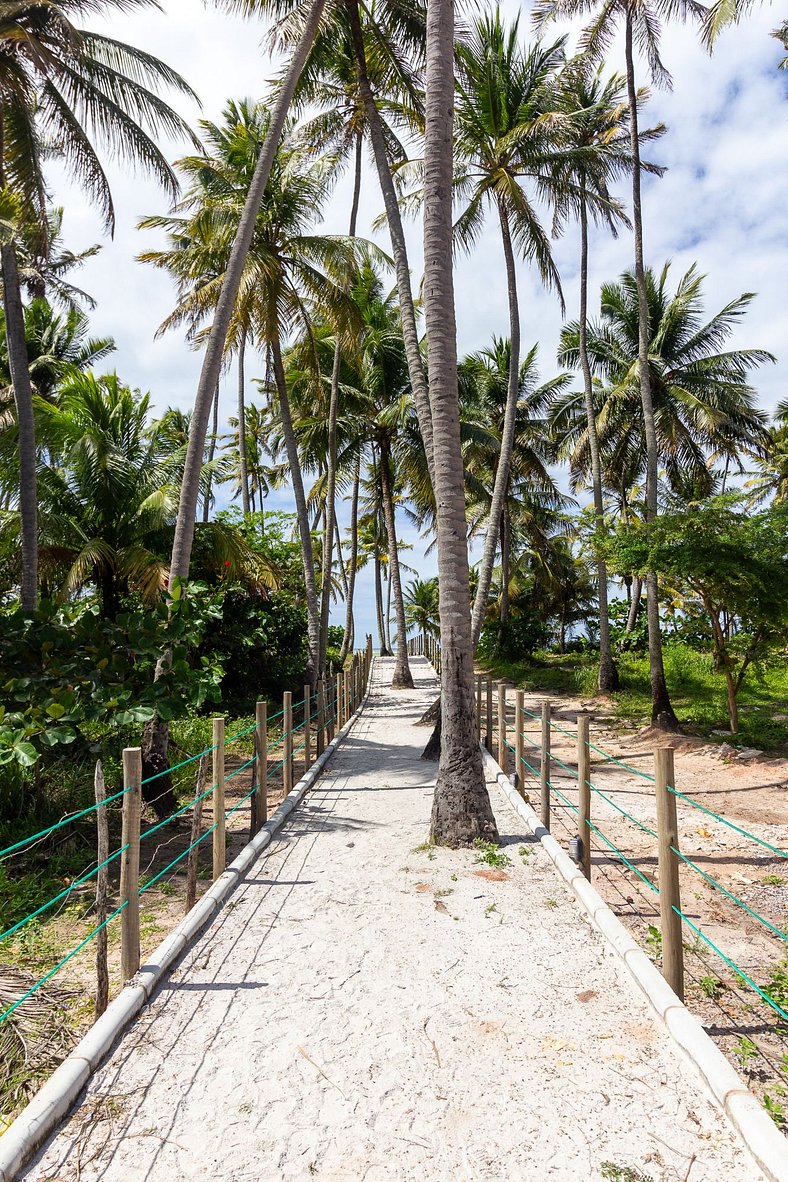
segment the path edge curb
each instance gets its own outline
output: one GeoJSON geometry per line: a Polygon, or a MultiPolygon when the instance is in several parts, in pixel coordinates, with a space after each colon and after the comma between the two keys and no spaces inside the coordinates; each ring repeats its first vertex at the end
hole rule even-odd
{"type": "Polygon", "coordinates": [[[133,980],[128,983],[0,1137],[0,1182],[12,1182],[71,1111],[87,1083],[152,996],[154,991],[183,953],[220,912],[224,904],[303,798],[364,711],[371,693],[375,660],[373,655],[367,690],[356,711],[254,837],[141,966],[133,980]]]}
{"type": "Polygon", "coordinates": [[[699,1074],[705,1086],[723,1110],[757,1165],[771,1182],[788,1182],[788,1142],[730,1063],[706,1032],[697,1018],[687,1009],[612,910],[541,822],[536,813],[517,791],[490,752],[480,743],[485,771],[495,782],[546,852],[556,870],[606,942],[623,962],[637,985],[677,1046],[699,1074]]]}

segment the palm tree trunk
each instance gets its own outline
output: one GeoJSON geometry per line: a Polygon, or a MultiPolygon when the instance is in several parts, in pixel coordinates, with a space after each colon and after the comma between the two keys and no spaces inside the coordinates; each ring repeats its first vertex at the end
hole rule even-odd
{"type": "MultiPolygon", "coordinates": [[[[650,327],[643,250],[640,161],[637,102],[633,54],[633,32],[631,11],[627,7],[625,26],[625,47],[628,97],[630,112],[630,146],[633,163],[632,179],[636,285],[638,293],[639,320],[638,333],[638,364],[646,446],[646,521],[652,521],[657,517],[658,471],[658,447],[650,378],[649,359],[650,327]]],[[[658,581],[656,572],[648,572],[646,576],[650,676],[652,692],[652,723],[666,729],[678,729],[678,721],[672,707],[665,679],[660,626],[658,581]]]]}
{"type": "Polygon", "coordinates": [[[346,658],[353,644],[354,630],[354,599],[358,557],[358,504],[359,500],[361,453],[356,458],[351,505],[350,551],[344,637],[341,651],[342,661],[346,658]]]}
{"type": "Polygon", "coordinates": [[[313,549],[307,501],[305,493],[296,437],[293,425],[279,340],[274,338],[271,344],[275,383],[279,397],[282,429],[293,488],[303,563],[308,621],[309,662],[307,670],[307,680],[314,685],[318,667],[320,625],[313,549]]]}
{"type": "MultiPolygon", "coordinates": [[[[581,247],[579,335],[579,351],[584,384],[584,392],[596,526],[597,531],[601,531],[604,523],[604,511],[601,462],[593,394],[593,388],[587,341],[588,232],[585,176],[581,175],[580,199],[581,247]]],[[[600,656],[598,676],[598,688],[603,693],[613,692],[619,688],[619,678],[611,647],[606,563],[600,557],[597,561],[597,583],[599,614],[599,634],[600,656]]]]}
{"type": "Polygon", "coordinates": [[[440,592],[440,619],[442,654],[441,695],[442,732],[440,760],[429,828],[432,840],[453,847],[471,845],[476,838],[497,839],[497,831],[485,783],[475,721],[473,662],[474,646],[469,608],[470,600],[465,493],[459,417],[456,336],[452,260],[453,241],[451,196],[453,183],[454,23],[453,0],[431,0],[427,10],[426,72],[426,123],[424,157],[424,290],[433,434],[434,483],[437,514],[437,546],[440,592]]]}
{"type": "Polygon", "coordinates": [[[194,405],[170,566],[170,580],[188,576],[200,479],[210,407],[219,378],[229,325],[273,161],[277,150],[294,91],[319,26],[326,0],[313,0],[302,34],[272,108],[270,122],[244,206],[219,297],[206,349],[194,405]]]}
{"type": "Polygon", "coordinates": [[[388,439],[382,439],[380,446],[380,469],[382,502],[388,540],[389,570],[394,601],[397,630],[396,656],[392,684],[392,688],[413,688],[414,684],[409,665],[407,649],[407,628],[396,532],[396,516],[393,491],[389,444],[388,439]]]}
{"type": "Polygon", "coordinates": [[[507,624],[509,619],[509,589],[511,542],[511,534],[508,513],[505,507],[501,519],[501,600],[500,619],[501,625],[507,624]]]}
{"type": "Polygon", "coordinates": [[[625,630],[627,634],[632,633],[636,623],[640,608],[642,592],[642,578],[638,575],[634,575],[631,582],[630,601],[629,610],[625,630]]]}
{"type": "Polygon", "coordinates": [[[375,585],[377,618],[379,638],[379,650],[381,656],[390,656],[391,654],[388,647],[384,625],[384,618],[382,588],[381,569],[381,562],[377,553],[374,558],[375,585]]]}
{"type": "MultiPolygon", "coordinates": [[[[340,375],[342,353],[340,337],[337,333],[332,370],[328,423],[326,507],[326,517],[324,537],[324,550],[321,595],[320,644],[318,667],[322,675],[325,663],[330,609],[330,592],[333,561],[333,544],[336,509],[337,419],[338,415],[340,375]]],[[[348,233],[351,238],[355,237],[360,194],[362,167],[362,138],[357,133],[355,146],[354,186],[348,233]]]]}
{"type": "MultiPolygon", "coordinates": [[[[217,443],[218,431],[219,381],[217,382],[213,400],[213,416],[211,437],[208,454],[208,460],[209,464],[213,462],[215,455],[217,443]]],[[[202,521],[206,524],[209,520],[210,505],[213,480],[209,469],[203,501],[202,521]]]]}
{"type": "Polygon", "coordinates": [[[483,551],[479,567],[479,578],[472,616],[472,633],[474,650],[477,646],[486,611],[498,542],[499,526],[508,485],[514,444],[519,386],[520,344],[520,325],[515,260],[507,211],[500,201],[498,207],[506,269],[510,330],[510,355],[507,396],[499,453],[483,551]]]}
{"type": "Polygon", "coordinates": [[[386,599],[384,617],[384,622],[386,638],[386,646],[390,654],[393,655],[393,648],[391,640],[391,574],[390,561],[386,562],[386,599]]]}
{"type": "Polygon", "coordinates": [[[249,481],[247,466],[245,407],[245,361],[246,333],[242,332],[239,343],[238,356],[238,398],[237,405],[238,425],[239,477],[243,514],[246,518],[250,512],[249,481]]]}
{"type": "Polygon", "coordinates": [[[421,353],[410,279],[410,271],[406,242],[399,204],[387,153],[383,126],[368,77],[364,40],[360,17],[358,0],[345,0],[357,62],[358,82],[386,213],[395,267],[402,331],[410,380],[430,476],[433,481],[433,435],[430,397],[421,353]]]}
{"type": "Polygon", "coordinates": [[[21,547],[21,604],[25,611],[36,611],[38,602],[37,457],[33,397],[26,340],[24,315],[15,247],[12,242],[2,245],[3,304],[9,365],[17,414],[19,467],[19,500],[21,547]]]}

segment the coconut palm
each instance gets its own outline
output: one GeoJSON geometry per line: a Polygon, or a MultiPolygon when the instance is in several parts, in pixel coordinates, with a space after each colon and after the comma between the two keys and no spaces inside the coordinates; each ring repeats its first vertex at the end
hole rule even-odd
{"type": "MultiPolygon", "coordinates": [[[[742,448],[763,452],[767,441],[765,413],[756,407],[756,392],[747,380],[750,371],[774,357],[761,349],[721,350],[754,298],[751,293],[742,294],[705,322],[703,303],[703,278],[694,265],[680,278],[674,291],[669,290],[670,264],[666,264],[658,276],[648,269],[645,274],[652,338],[649,344],[650,385],[653,390],[658,451],[664,486],[679,494],[691,485],[696,496],[709,496],[714,490],[714,465],[738,463],[742,448]]],[[[604,466],[612,472],[625,473],[630,487],[643,477],[647,461],[642,419],[637,415],[639,389],[637,370],[639,303],[635,274],[627,271],[618,282],[602,285],[600,322],[588,324],[588,351],[591,370],[597,380],[594,391],[596,420],[604,466]]],[[[571,393],[556,400],[552,413],[553,428],[572,467],[575,483],[591,469],[586,425],[577,394],[571,393]]],[[[576,366],[579,360],[579,327],[576,321],[563,330],[559,358],[565,364],[576,366]]]]}
{"type": "Polygon", "coordinates": [[[776,408],[773,425],[769,429],[765,449],[755,454],[756,472],[748,483],[752,503],[756,505],[771,497],[776,504],[788,502],[788,400],[783,400],[776,408]]]}
{"type": "MultiPolygon", "coordinates": [[[[618,223],[629,224],[622,207],[611,195],[610,185],[632,169],[629,128],[629,111],[625,96],[625,79],[617,73],[604,80],[601,67],[595,69],[588,59],[580,57],[569,62],[559,78],[558,107],[567,118],[562,127],[564,141],[571,147],[561,165],[572,183],[564,187],[562,212],[573,212],[579,217],[581,242],[580,259],[579,356],[583,381],[596,529],[602,528],[604,511],[601,462],[594,410],[591,372],[587,350],[588,259],[588,230],[589,216],[605,225],[616,236],[618,223]]],[[[603,694],[618,689],[618,674],[610,642],[606,565],[601,555],[597,562],[600,652],[598,686],[603,694]]],[[[639,132],[641,143],[663,134],[664,126],[659,126],[639,132]]],[[[642,162],[643,169],[659,175],[662,170],[653,164],[642,162]]],[[[646,101],[647,93],[641,90],[638,94],[638,103],[646,101]]]]}
{"type": "Polygon", "coordinates": [[[172,196],[178,189],[173,172],[155,141],[161,136],[182,136],[187,130],[182,120],[158,95],[163,88],[193,95],[181,77],[154,56],[109,37],[77,26],[73,21],[93,12],[105,14],[149,6],[154,0],[48,0],[47,4],[32,1],[6,5],[0,23],[0,79],[3,130],[0,169],[3,197],[0,213],[4,226],[1,254],[6,336],[18,420],[23,607],[34,610],[37,600],[36,444],[33,399],[26,354],[17,244],[23,239],[28,249],[37,236],[36,258],[47,258],[48,217],[44,165],[51,146],[98,207],[108,230],[114,226],[114,209],[109,184],[95,145],[104,144],[115,155],[152,173],[172,196]]]}
{"type": "MultiPolygon", "coordinates": [[[[327,275],[326,267],[344,276],[356,258],[353,244],[346,239],[311,234],[310,227],[328,192],[330,178],[320,161],[307,161],[298,146],[286,138],[275,155],[237,285],[234,305],[227,316],[224,340],[231,348],[243,334],[271,353],[279,419],[294,490],[304,566],[310,641],[310,665],[315,674],[319,666],[319,607],[310,521],[281,345],[288,334],[301,328],[307,336],[311,316],[335,317],[340,309],[352,314],[352,305],[341,285],[327,275]]],[[[208,317],[212,317],[211,340],[226,284],[226,271],[232,261],[239,222],[245,215],[247,189],[258,168],[254,153],[267,143],[268,112],[264,104],[229,104],[221,127],[206,121],[200,125],[207,143],[206,152],[179,161],[179,169],[193,181],[178,213],[145,219],[144,225],[165,228],[171,240],[166,250],[145,252],[144,259],[173,272],[181,279],[179,304],[161,328],[186,324],[193,335],[208,317]],[[225,151],[225,142],[240,122],[257,130],[244,136],[243,150],[236,154],[225,151]]],[[[184,481],[191,479],[189,465],[195,438],[194,411],[184,481]]]]}
{"type": "Polygon", "coordinates": [[[465,497],[458,394],[456,326],[453,286],[453,232],[451,204],[447,197],[453,186],[453,142],[451,118],[454,102],[454,0],[431,0],[427,13],[426,66],[426,111],[424,161],[424,301],[432,426],[433,481],[435,492],[442,652],[441,695],[442,736],[439,766],[430,824],[431,838],[438,843],[452,846],[469,845],[477,838],[497,838],[497,830],[485,784],[476,730],[473,658],[474,648],[469,610],[469,578],[465,497]]]}
{"type": "MultiPolygon", "coordinates": [[[[537,364],[537,346],[533,346],[519,366],[511,461],[499,507],[499,529],[501,556],[501,624],[508,620],[508,593],[510,561],[516,538],[515,520],[521,524],[561,507],[563,500],[549,471],[550,449],[545,412],[547,407],[567,386],[570,377],[563,373],[540,385],[537,364]]],[[[466,474],[470,536],[489,529],[503,435],[507,428],[509,401],[511,350],[509,340],[494,338],[491,345],[465,359],[461,366],[461,415],[466,428],[472,428],[463,449],[466,474]]],[[[530,540],[535,545],[539,544],[542,533],[539,528],[530,540]]],[[[488,585],[484,594],[485,618],[489,589],[488,585]]],[[[482,595],[477,585],[476,596],[482,595]]]]}
{"type": "Polygon", "coordinates": [[[539,212],[540,200],[551,193],[556,175],[555,74],[563,59],[563,41],[525,48],[521,43],[518,18],[506,26],[498,8],[477,18],[457,48],[458,70],[455,138],[459,172],[457,187],[465,205],[454,228],[458,239],[467,249],[480,233],[488,207],[493,207],[499,221],[506,273],[509,310],[509,359],[508,392],[482,560],[479,569],[479,586],[473,614],[473,636],[476,643],[481,629],[496,552],[502,507],[506,493],[514,439],[520,357],[520,319],[515,254],[517,250],[536,265],[544,284],[560,292],[560,281],[539,212]]]}
{"type": "MultiPolygon", "coordinates": [[[[641,165],[637,88],[634,60],[634,46],[645,56],[652,81],[664,85],[670,84],[670,75],[661,59],[659,37],[663,20],[689,17],[702,18],[708,10],[697,0],[537,0],[533,14],[537,27],[552,19],[568,19],[592,13],[592,19],[580,37],[580,49],[596,62],[600,59],[613,39],[619,22],[623,22],[630,138],[635,281],[637,286],[639,319],[638,340],[638,368],[644,433],[646,445],[646,513],[649,521],[658,513],[658,445],[648,359],[650,332],[645,274],[641,189],[641,165]]],[[[665,679],[659,615],[658,582],[656,572],[649,572],[646,579],[648,589],[649,655],[652,696],[652,723],[674,730],[678,724],[670,700],[665,679]]]]}
{"type": "Polygon", "coordinates": [[[421,634],[425,652],[428,638],[437,636],[439,631],[439,593],[438,578],[425,579],[415,578],[408,585],[405,591],[405,606],[406,620],[409,626],[418,630],[421,634]]]}

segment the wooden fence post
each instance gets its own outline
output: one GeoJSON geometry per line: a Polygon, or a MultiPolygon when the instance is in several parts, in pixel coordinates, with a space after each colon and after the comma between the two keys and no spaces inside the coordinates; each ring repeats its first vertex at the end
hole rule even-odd
{"type": "Polygon", "coordinates": [[[206,752],[200,757],[195,792],[195,798],[192,813],[189,848],[186,865],[186,887],[184,911],[187,915],[196,900],[196,890],[199,848],[197,842],[200,834],[203,804],[203,797],[208,779],[208,756],[206,752]]]}
{"type": "Polygon", "coordinates": [[[336,734],[341,729],[343,724],[342,713],[342,674],[337,672],[335,680],[335,704],[334,713],[336,721],[336,734]]]}
{"type": "Polygon", "coordinates": [[[551,705],[549,701],[543,701],[541,707],[541,741],[540,764],[540,797],[541,823],[546,830],[550,832],[551,816],[550,781],[551,777],[551,705]]]}
{"type": "Polygon", "coordinates": [[[322,755],[325,748],[325,686],[324,679],[321,678],[318,682],[317,689],[316,718],[316,753],[318,758],[322,755]]]}
{"type": "Polygon", "coordinates": [[[485,745],[487,750],[492,754],[493,718],[493,678],[488,674],[486,688],[486,724],[485,745]]]}
{"type": "Polygon", "coordinates": [[[675,795],[668,789],[675,787],[674,752],[669,746],[655,749],[655,783],[658,841],[659,875],[659,896],[661,921],[663,974],[668,984],[682,1001],[684,996],[684,975],[682,929],[679,869],[679,858],[676,853],[679,848],[675,795]]]}
{"type": "Polygon", "coordinates": [[[212,733],[213,755],[213,840],[212,844],[213,854],[213,878],[214,882],[224,872],[226,864],[226,836],[225,832],[226,820],[225,793],[225,721],[223,717],[214,717],[212,733]]]}
{"type": "Polygon", "coordinates": [[[292,725],[293,721],[292,706],[292,694],[289,690],[283,694],[283,763],[282,767],[283,781],[283,790],[285,798],[293,790],[293,742],[292,725]]]}
{"type": "Polygon", "coordinates": [[[577,723],[578,727],[577,736],[578,792],[578,830],[581,841],[581,867],[586,878],[591,879],[591,843],[590,838],[591,830],[589,824],[591,809],[589,727],[589,715],[584,712],[578,714],[577,723]]]}
{"type": "MultiPolygon", "coordinates": [[[[109,835],[106,804],[106,793],[101,760],[95,764],[94,787],[96,804],[97,840],[97,854],[98,868],[96,887],[96,926],[104,925],[107,917],[108,870],[105,864],[109,856],[109,835]]],[[[107,927],[102,926],[96,936],[96,990],[94,1006],[95,1018],[100,1017],[107,1008],[109,993],[109,983],[107,953],[108,949],[108,940],[107,927]]]]}
{"type": "Polygon", "coordinates": [[[517,690],[515,697],[515,751],[514,755],[515,765],[515,785],[522,796],[525,796],[524,777],[524,694],[522,690],[517,690]]]}
{"type": "Polygon", "coordinates": [[[507,729],[506,706],[506,688],[504,682],[499,682],[498,689],[498,745],[497,762],[505,774],[507,770],[507,729]]]}
{"type": "Polygon", "coordinates": [[[267,725],[267,701],[261,700],[256,703],[256,724],[255,735],[257,758],[256,764],[257,772],[257,786],[255,795],[256,805],[257,831],[268,821],[268,748],[267,725]]]}
{"type": "Polygon", "coordinates": [[[311,687],[307,684],[304,688],[304,769],[305,773],[309,769],[311,762],[311,704],[312,700],[311,695],[311,687]]]}
{"type": "Polygon", "coordinates": [[[124,787],[122,823],[122,844],[125,848],[121,858],[120,891],[120,902],[125,905],[121,914],[121,975],[124,982],[135,976],[140,964],[139,881],[140,850],[141,782],[141,748],[125,748],[123,752],[123,783],[124,787]]]}
{"type": "Polygon", "coordinates": [[[483,702],[482,679],[482,675],[477,675],[476,681],[477,715],[477,723],[478,739],[481,744],[482,738],[482,710],[483,702]]]}

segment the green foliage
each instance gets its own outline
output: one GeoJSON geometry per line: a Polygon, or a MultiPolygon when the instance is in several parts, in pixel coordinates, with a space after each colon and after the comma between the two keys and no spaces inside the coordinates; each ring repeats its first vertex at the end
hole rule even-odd
{"type": "Polygon", "coordinates": [[[548,628],[543,618],[534,610],[526,606],[515,616],[503,623],[496,619],[487,620],[483,626],[479,644],[479,653],[482,658],[491,657],[499,657],[509,661],[516,661],[532,655],[536,650],[544,645],[548,637],[548,628]]]}
{"type": "Polygon", "coordinates": [[[716,1000],[724,988],[723,984],[719,979],[712,975],[707,975],[700,978],[699,984],[702,991],[709,999],[716,1000]]]}
{"type": "Polygon", "coordinates": [[[214,655],[193,658],[208,621],[222,614],[220,604],[198,584],[175,587],[169,598],[150,609],[124,612],[113,621],[102,618],[96,603],[57,606],[43,601],[35,615],[22,612],[18,607],[3,610],[0,634],[0,691],[5,706],[0,707],[0,765],[15,763],[24,770],[37,764],[43,755],[78,742],[96,752],[95,734],[145,722],[156,713],[165,720],[203,704],[210,697],[215,698],[222,671],[214,655]],[[166,648],[172,658],[159,680],[153,678],[156,662],[166,648]]]}
{"type": "Polygon", "coordinates": [[[484,864],[494,868],[502,869],[512,864],[511,860],[505,853],[501,852],[496,844],[478,837],[474,842],[474,848],[478,851],[477,856],[474,860],[475,864],[484,864]]]}
{"type": "Polygon", "coordinates": [[[636,1167],[628,1166],[622,1166],[610,1161],[603,1161],[601,1165],[601,1177],[609,1182],[654,1182],[653,1177],[644,1173],[636,1167]]]}
{"type": "Polygon", "coordinates": [[[640,608],[631,632],[627,633],[626,627],[630,609],[630,603],[625,599],[610,599],[608,606],[611,641],[614,651],[644,653],[648,651],[648,628],[645,596],[643,596],[640,608]]]}

